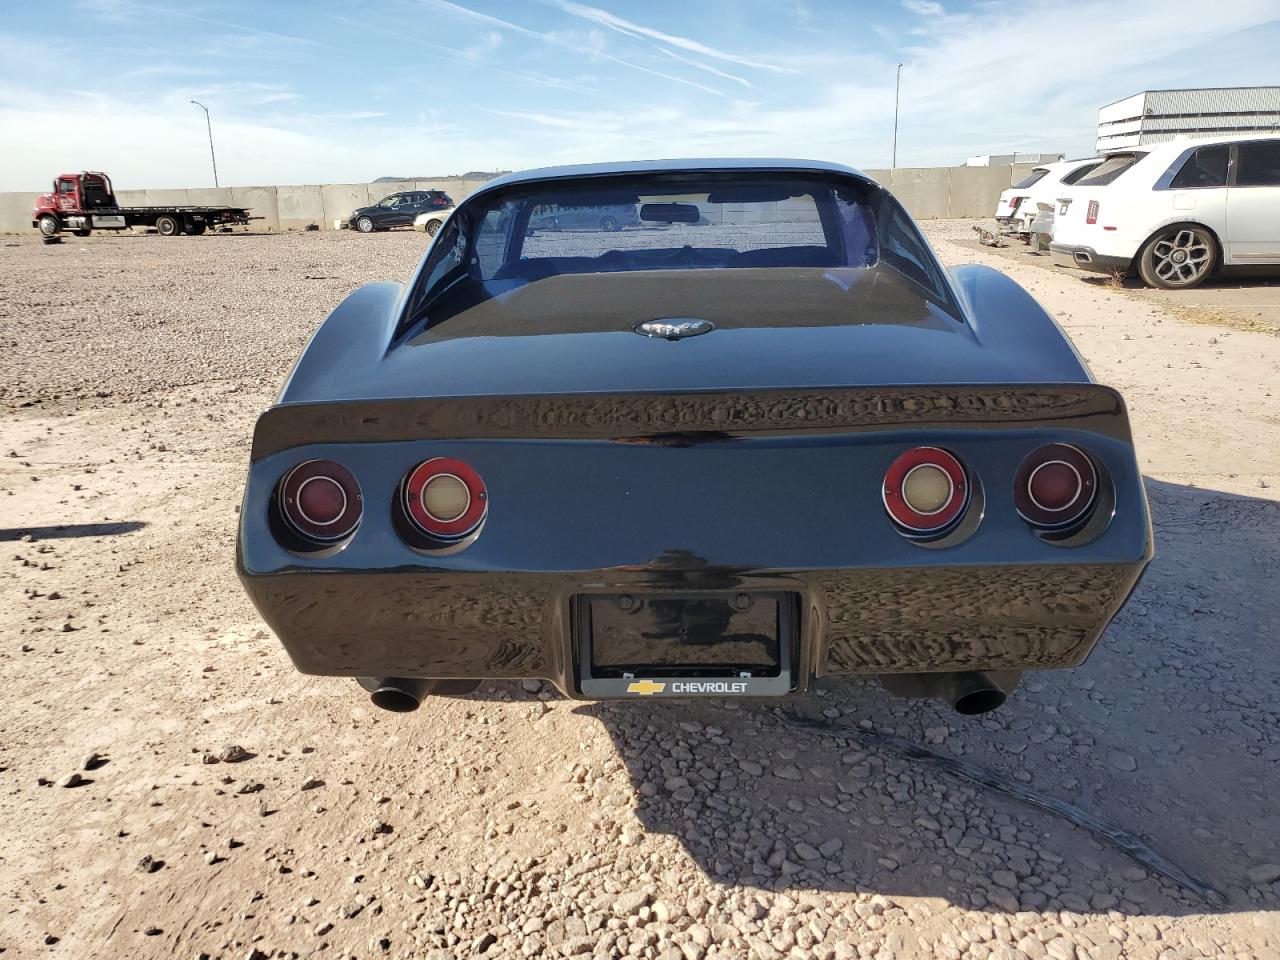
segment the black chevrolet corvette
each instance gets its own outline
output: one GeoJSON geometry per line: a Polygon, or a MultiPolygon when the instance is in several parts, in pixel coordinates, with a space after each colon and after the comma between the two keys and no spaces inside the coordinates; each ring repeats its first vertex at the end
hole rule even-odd
{"type": "Polygon", "coordinates": [[[1081,664],[1153,556],[1148,509],[1121,396],[1095,381],[1056,322],[1014,281],[984,266],[943,269],[903,207],[882,187],[845,166],[800,161],[734,160],[610,164],[526,172],[494,180],[466,199],[436,238],[411,283],[372,283],[353,292],[320,327],[255,431],[238,541],[238,570],[246,590],[301,672],[358,677],[381,707],[412,710],[425,694],[466,691],[483,678],[541,678],[582,699],[791,695],[820,675],[875,675],[895,694],[942,697],[967,714],[998,707],[1024,670],[1081,664]],[[638,223],[624,231],[528,229],[535,209],[633,207],[638,223]]]}

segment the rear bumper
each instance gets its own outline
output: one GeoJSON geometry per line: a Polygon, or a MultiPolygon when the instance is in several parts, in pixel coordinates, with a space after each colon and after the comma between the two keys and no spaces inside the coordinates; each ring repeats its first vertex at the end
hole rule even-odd
{"type": "Polygon", "coordinates": [[[1084,660],[1153,555],[1149,513],[1122,403],[1114,391],[1092,384],[926,387],[666,396],[613,394],[279,405],[259,419],[240,521],[236,566],[245,589],[300,671],[322,675],[427,678],[525,678],[550,680],[569,696],[585,699],[578,643],[583,595],[766,594],[789,599],[790,690],[802,691],[813,676],[1011,670],[1073,666],[1084,660]],[[396,525],[398,491],[407,471],[430,456],[457,457],[485,478],[489,512],[483,528],[465,549],[445,553],[417,550],[396,525]],[[967,466],[975,496],[955,539],[922,544],[903,538],[884,509],[884,472],[905,447],[941,445],[967,466]],[[348,467],[363,493],[364,516],[348,541],[319,553],[294,553],[272,532],[272,500],[281,477],[308,459],[331,459],[348,467]],[[1017,515],[1013,479],[1027,453],[1048,442],[1072,442],[1087,451],[1104,479],[1092,519],[1071,537],[1046,540],[1017,515]]]}
{"type": "Polygon", "coordinates": [[[1056,266],[1062,266],[1103,273],[1128,272],[1132,261],[1128,258],[1099,254],[1094,248],[1087,246],[1050,243],[1051,262],[1056,266]]]}
{"type": "Polygon", "coordinates": [[[567,696],[581,699],[573,617],[574,599],[585,592],[667,593],[676,590],[783,592],[798,598],[798,649],[791,691],[802,692],[814,676],[1070,667],[1081,663],[1132,590],[1148,560],[1131,563],[857,569],[746,574],[729,569],[607,570],[562,574],[403,570],[360,572],[290,572],[240,576],[248,593],[301,672],[322,675],[548,679],[567,696]]]}

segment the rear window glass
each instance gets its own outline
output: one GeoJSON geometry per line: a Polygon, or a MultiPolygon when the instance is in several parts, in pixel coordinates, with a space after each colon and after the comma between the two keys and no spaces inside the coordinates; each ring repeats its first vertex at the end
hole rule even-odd
{"type": "Polygon", "coordinates": [[[465,202],[450,221],[458,236],[442,236],[431,249],[410,301],[406,325],[428,316],[432,328],[449,317],[529,286],[554,287],[568,296],[600,300],[602,308],[644,285],[645,296],[675,294],[694,282],[694,272],[717,271],[716,285],[733,283],[731,271],[756,270],[749,284],[768,284],[773,270],[790,291],[821,285],[850,289],[857,272],[883,263],[923,290],[919,295],[951,311],[956,307],[944,274],[918,230],[893,199],[876,187],[853,180],[751,172],[744,174],[665,173],[530,183],[465,202]],[[615,278],[585,286],[572,278],[610,274],[615,278]],[[644,275],[642,282],[617,275],[644,275]]]}
{"type": "Polygon", "coordinates": [[[1096,170],[1100,162],[1084,165],[1068,173],[1061,178],[1061,182],[1068,185],[1076,184],[1084,177],[1096,170]]]}
{"type": "Polygon", "coordinates": [[[1145,156],[1145,153],[1126,153],[1111,155],[1102,162],[1090,173],[1076,182],[1080,186],[1104,186],[1113,182],[1145,156]]]}
{"type": "Polygon", "coordinates": [[[1246,141],[1238,144],[1238,162],[1235,186],[1280,186],[1280,140],[1246,141]]]}
{"type": "Polygon", "coordinates": [[[1014,189],[1022,189],[1030,187],[1038,182],[1048,173],[1048,169],[1035,169],[1030,173],[1014,185],[1014,189]]]}
{"type": "Polygon", "coordinates": [[[1218,187],[1226,187],[1229,152],[1229,146],[1225,144],[1197,148],[1185,161],[1170,183],[1171,188],[1176,189],[1218,187]]]}
{"type": "Polygon", "coordinates": [[[590,190],[550,185],[534,193],[510,196],[487,210],[478,245],[479,280],[538,278],[548,274],[621,272],[641,270],[765,266],[865,266],[874,261],[870,214],[856,198],[840,198],[827,184],[781,183],[702,185],[644,185],[642,189],[590,190]]]}

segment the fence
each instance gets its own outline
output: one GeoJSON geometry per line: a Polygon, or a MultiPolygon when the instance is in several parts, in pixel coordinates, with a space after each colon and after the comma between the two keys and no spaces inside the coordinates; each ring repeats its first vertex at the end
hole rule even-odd
{"type": "MultiPolygon", "coordinates": [[[[251,207],[252,215],[262,218],[253,228],[272,231],[301,230],[312,224],[331,230],[335,220],[344,219],[356,208],[376,202],[394,192],[412,189],[441,189],[458,201],[486,181],[453,177],[419,181],[402,181],[359,184],[292,185],[117,191],[117,200],[123,207],[174,204],[251,207]]],[[[890,188],[916,219],[987,217],[993,213],[1000,192],[1030,172],[1031,164],[985,167],[901,168],[894,170],[866,170],[867,175],[890,188]]],[[[0,193],[0,233],[23,233],[31,230],[31,212],[39,193],[0,193]]]]}

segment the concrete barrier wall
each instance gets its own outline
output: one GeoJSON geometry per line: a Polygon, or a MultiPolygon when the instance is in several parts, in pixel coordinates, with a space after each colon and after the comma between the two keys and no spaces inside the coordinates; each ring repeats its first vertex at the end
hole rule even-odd
{"type": "MultiPolygon", "coordinates": [[[[251,224],[253,229],[273,231],[303,229],[314,223],[322,229],[332,229],[335,220],[346,218],[357,207],[377,202],[393,192],[412,189],[441,189],[458,202],[486,181],[449,177],[435,180],[348,184],[296,185],[117,191],[118,201],[125,206],[183,204],[244,206],[251,208],[251,215],[263,218],[251,224]]],[[[916,219],[990,217],[993,213],[1000,193],[1033,169],[1028,163],[1014,166],[929,168],[904,168],[864,171],[873,179],[891,189],[916,219]]],[[[30,212],[39,193],[0,193],[0,233],[24,233],[31,230],[30,212]]]]}

